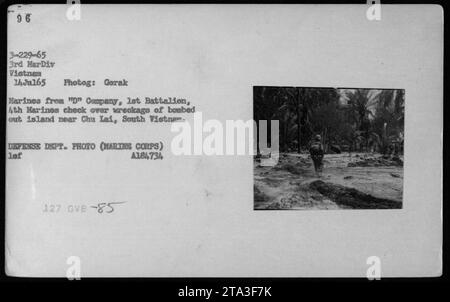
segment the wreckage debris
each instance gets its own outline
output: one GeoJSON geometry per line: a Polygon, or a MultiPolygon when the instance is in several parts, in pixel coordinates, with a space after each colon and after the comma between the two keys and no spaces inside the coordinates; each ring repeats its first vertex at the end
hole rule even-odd
{"type": "Polygon", "coordinates": [[[344,187],[344,186],[335,184],[327,183],[320,180],[312,182],[309,186],[310,188],[315,190],[327,197],[339,205],[355,209],[398,209],[402,208],[402,203],[397,201],[381,198],[375,197],[369,194],[364,193],[353,188],[344,187]]]}
{"type": "Polygon", "coordinates": [[[355,162],[348,163],[347,167],[369,167],[390,166],[403,166],[403,162],[400,158],[396,158],[388,159],[381,157],[375,158],[377,157],[370,157],[368,158],[364,158],[355,162]]]}
{"type": "Polygon", "coordinates": [[[263,203],[268,201],[269,199],[269,197],[262,192],[257,186],[254,186],[254,202],[257,203],[263,203]]]}
{"type": "Polygon", "coordinates": [[[339,146],[335,145],[331,145],[330,148],[330,150],[337,154],[341,154],[341,148],[339,146]]]}

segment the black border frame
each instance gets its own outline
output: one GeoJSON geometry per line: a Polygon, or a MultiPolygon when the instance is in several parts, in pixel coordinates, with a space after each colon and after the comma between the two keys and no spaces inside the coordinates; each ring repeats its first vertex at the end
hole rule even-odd
{"type": "MultiPolygon", "coordinates": [[[[10,286],[35,284],[41,286],[50,283],[57,285],[65,285],[69,284],[74,292],[68,293],[78,295],[79,284],[84,284],[88,283],[98,288],[101,294],[113,291],[125,284],[130,284],[142,286],[148,294],[147,299],[157,294],[167,297],[177,298],[178,289],[187,286],[194,288],[213,288],[218,291],[223,286],[271,286],[272,298],[291,297],[306,298],[308,294],[313,293],[315,298],[322,297],[324,293],[332,295],[342,293],[346,294],[345,290],[350,290],[349,294],[354,291],[354,285],[365,292],[365,296],[359,296],[363,299],[380,295],[378,289],[386,287],[409,291],[418,284],[429,286],[442,285],[448,282],[448,269],[447,265],[448,255],[448,220],[448,207],[445,203],[447,195],[445,184],[447,162],[446,141],[443,137],[443,190],[443,267],[442,276],[430,278],[382,278],[378,281],[370,281],[365,278],[83,278],[79,281],[70,281],[65,278],[26,278],[10,277],[5,274],[4,266],[5,234],[5,201],[0,204],[0,216],[2,220],[0,232],[0,250],[2,266],[0,270],[0,285],[6,285],[10,286]],[[105,282],[114,282],[114,288],[107,288],[105,282]],[[335,288],[328,290],[330,286],[335,288]]],[[[3,155],[1,163],[1,170],[5,171],[6,147],[6,127],[7,47],[7,6],[15,4],[65,4],[67,1],[37,0],[22,1],[6,0],[0,0],[0,35],[1,39],[0,60],[0,100],[5,100],[1,107],[0,129],[3,136],[0,146],[3,155]]],[[[81,4],[156,4],[160,3],[173,4],[239,4],[360,4],[365,4],[365,0],[355,1],[271,1],[183,1],[109,1],[95,0],[91,1],[81,0],[81,4]]],[[[446,1],[386,1],[381,0],[381,4],[436,4],[442,6],[444,11],[444,45],[446,32],[448,32],[446,1]]],[[[444,101],[448,92],[446,82],[445,66],[447,65],[447,48],[444,46],[444,101]]],[[[444,120],[443,131],[449,129],[444,120]]],[[[3,187],[5,187],[4,172],[2,173],[3,187]]]]}

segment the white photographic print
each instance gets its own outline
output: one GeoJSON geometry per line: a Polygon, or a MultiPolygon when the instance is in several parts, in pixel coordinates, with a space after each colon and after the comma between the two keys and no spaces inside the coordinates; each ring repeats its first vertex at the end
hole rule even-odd
{"type": "Polygon", "coordinates": [[[8,277],[57,277],[75,280],[92,277],[351,277],[375,279],[394,277],[434,277],[442,274],[442,142],[443,108],[443,14],[440,5],[381,5],[381,12],[366,5],[96,5],[72,4],[12,5],[8,7],[6,128],[5,267],[8,277]]]}

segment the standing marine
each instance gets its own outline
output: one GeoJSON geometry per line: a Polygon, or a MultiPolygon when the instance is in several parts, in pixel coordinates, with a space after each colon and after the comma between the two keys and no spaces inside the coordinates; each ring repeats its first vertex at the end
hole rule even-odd
{"type": "Polygon", "coordinates": [[[323,165],[324,149],[321,141],[321,137],[320,135],[316,135],[312,141],[310,143],[309,149],[310,155],[314,164],[314,168],[317,176],[321,176],[320,175],[322,171],[323,165]]]}

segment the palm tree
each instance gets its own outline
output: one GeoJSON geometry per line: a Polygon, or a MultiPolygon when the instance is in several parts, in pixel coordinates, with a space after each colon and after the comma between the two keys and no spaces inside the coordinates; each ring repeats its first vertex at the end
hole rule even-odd
{"type": "Polygon", "coordinates": [[[356,89],[352,91],[348,91],[346,95],[347,101],[349,105],[349,109],[354,121],[356,128],[359,133],[357,136],[359,140],[363,139],[365,141],[360,143],[360,149],[363,144],[368,148],[370,135],[370,118],[374,116],[374,109],[377,103],[376,92],[370,89],[356,89]]]}
{"type": "Polygon", "coordinates": [[[391,141],[403,141],[404,117],[404,90],[384,90],[378,94],[378,105],[375,112],[375,117],[373,122],[373,126],[379,137],[378,143],[383,153],[387,150],[387,148],[391,141]]]}
{"type": "Polygon", "coordinates": [[[295,87],[280,87],[275,97],[280,105],[277,111],[273,114],[272,119],[278,119],[281,121],[283,134],[282,138],[283,144],[283,148],[286,152],[288,149],[288,144],[290,136],[291,128],[295,127],[295,124],[297,120],[298,112],[296,100],[295,96],[297,92],[295,87]]]}

